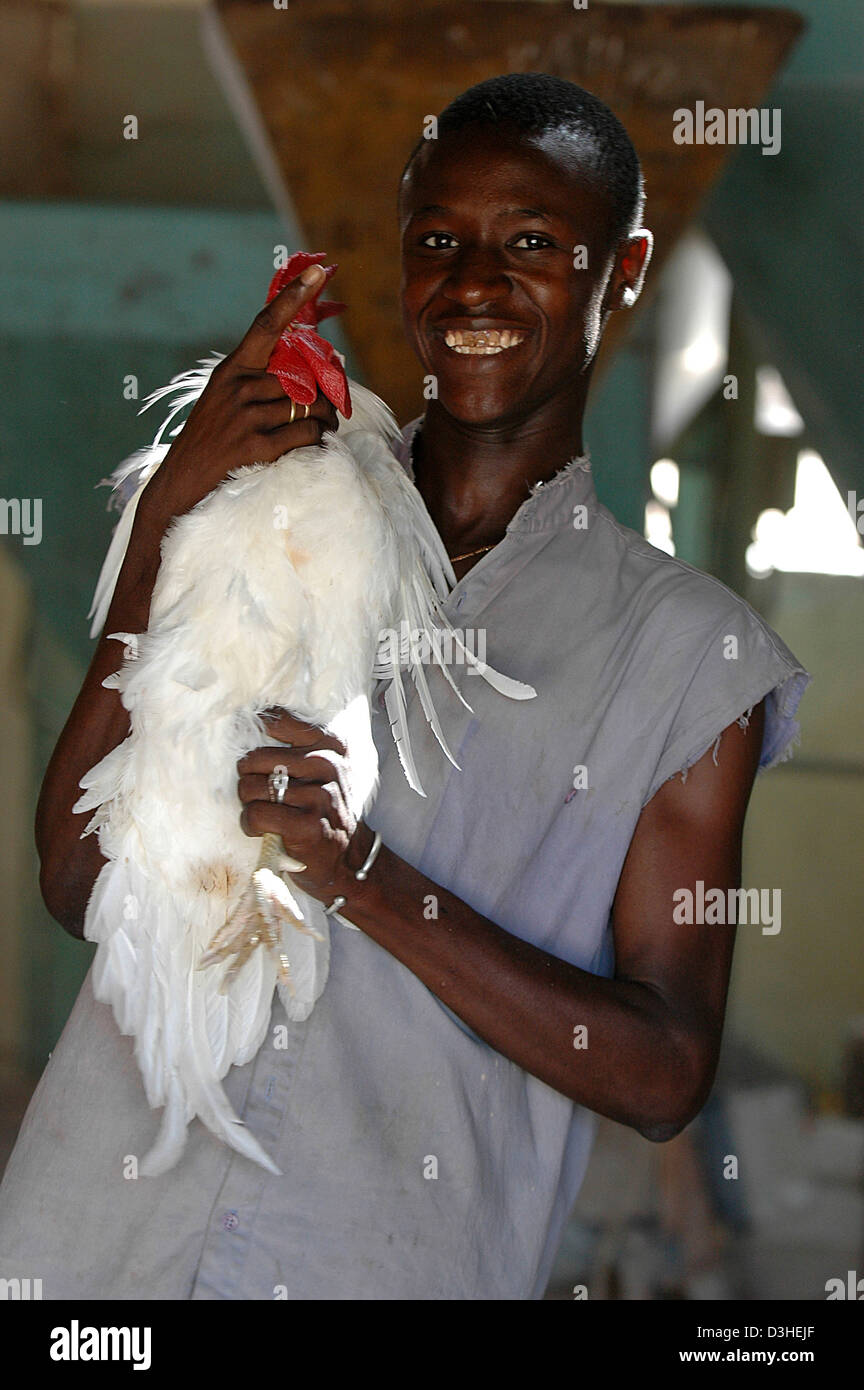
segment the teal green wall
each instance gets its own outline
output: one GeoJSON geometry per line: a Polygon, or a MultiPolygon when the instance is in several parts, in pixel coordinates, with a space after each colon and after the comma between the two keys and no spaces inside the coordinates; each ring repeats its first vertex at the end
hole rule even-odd
{"type": "Polygon", "coordinates": [[[648,326],[643,319],[642,329],[620,347],[605,373],[594,383],[586,412],[584,437],[592,458],[592,469],[598,498],[621,523],[641,533],[644,525],[644,506],[650,495],[649,471],[652,460],[650,456],[650,371],[648,326]]]}

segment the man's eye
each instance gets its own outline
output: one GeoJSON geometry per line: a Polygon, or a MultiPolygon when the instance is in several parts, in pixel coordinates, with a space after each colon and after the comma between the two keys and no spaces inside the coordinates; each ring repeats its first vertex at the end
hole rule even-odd
{"type": "Polygon", "coordinates": [[[528,242],[535,243],[525,248],[532,250],[544,249],[552,244],[550,239],[538,233],[524,233],[519,236],[513,244],[518,247],[520,243],[528,242]]]}
{"type": "Polygon", "coordinates": [[[420,237],[420,245],[428,247],[432,249],[449,249],[450,245],[455,242],[455,238],[450,234],[439,232],[431,232],[420,237]]]}

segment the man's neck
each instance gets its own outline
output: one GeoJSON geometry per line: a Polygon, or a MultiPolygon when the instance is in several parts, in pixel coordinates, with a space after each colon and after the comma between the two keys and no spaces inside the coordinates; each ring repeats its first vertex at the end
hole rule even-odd
{"type": "Polygon", "coordinates": [[[487,428],[465,425],[432,401],[414,443],[414,467],[417,486],[450,553],[501,540],[510,520],[529,495],[532,485],[550,480],[570,459],[583,453],[581,403],[570,401],[537,413],[530,420],[507,428],[487,428]]]}

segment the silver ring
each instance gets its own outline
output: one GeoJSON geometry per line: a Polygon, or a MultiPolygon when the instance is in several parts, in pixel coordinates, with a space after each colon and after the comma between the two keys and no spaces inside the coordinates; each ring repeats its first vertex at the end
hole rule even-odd
{"type": "Polygon", "coordinates": [[[324,909],[325,915],[330,915],[336,912],[344,906],[347,900],[345,897],[340,895],[336,897],[330,905],[330,906],[324,909]]]}
{"type": "Polygon", "coordinates": [[[280,804],[284,802],[285,794],[291,778],[284,767],[279,767],[267,776],[270,799],[280,804]]]}

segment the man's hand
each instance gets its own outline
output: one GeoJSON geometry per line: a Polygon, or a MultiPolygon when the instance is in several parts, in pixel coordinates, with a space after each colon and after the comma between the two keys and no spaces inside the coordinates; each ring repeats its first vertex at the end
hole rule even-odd
{"type": "Polygon", "coordinates": [[[347,878],[362,864],[373,838],[370,830],[350,813],[346,747],[339,738],[280,709],[265,714],[270,734],[287,746],[255,748],[238,761],[238,792],[243,808],[239,823],[249,837],[273,833],[280,835],[287,853],[305,865],[305,870],[290,873],[293,882],[310,895],[329,904],[347,878]],[[285,769],[290,779],[282,803],[271,799],[268,777],[277,769],[285,769]]]}
{"type": "Polygon", "coordinates": [[[137,512],[149,529],[162,533],[172,519],[189,511],[222,482],[229,472],[242,466],[274,461],[291,448],[320,444],[323,432],[338,428],[338,413],[320,390],[307,418],[303,418],[303,408],[295,408],[295,420],[291,420],[293,403],[267,368],[273,349],[301,307],[319,291],[325,274],[319,266],[311,266],[294,279],[259,312],[238,347],[216,367],[170,451],[142,493],[137,512]]]}

